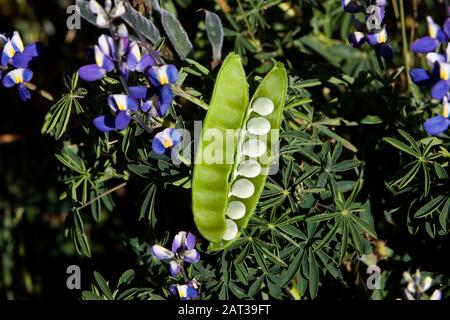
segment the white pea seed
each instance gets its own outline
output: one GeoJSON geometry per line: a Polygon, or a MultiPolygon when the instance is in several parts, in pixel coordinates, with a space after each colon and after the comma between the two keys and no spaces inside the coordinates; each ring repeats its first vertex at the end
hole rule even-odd
{"type": "Polygon", "coordinates": [[[270,122],[266,119],[262,117],[256,117],[251,119],[250,119],[247,124],[247,129],[249,133],[260,136],[265,135],[270,131],[271,127],[271,126],[270,122]]]}
{"type": "Polygon", "coordinates": [[[226,219],[226,230],[222,238],[227,241],[229,241],[233,239],[237,236],[238,231],[238,227],[236,223],[232,220],[230,219],[226,219]]]}
{"type": "Polygon", "coordinates": [[[266,97],[259,97],[253,102],[252,106],[252,110],[256,113],[262,116],[267,116],[271,114],[274,110],[274,104],[272,100],[266,97]]]}
{"type": "Polygon", "coordinates": [[[254,158],[262,156],[266,151],[267,148],[265,143],[259,139],[250,139],[246,141],[245,141],[242,147],[242,153],[246,155],[254,158]]]}
{"type": "Polygon", "coordinates": [[[250,197],[254,194],[255,190],[253,183],[246,179],[238,179],[232,185],[230,194],[237,197],[241,199],[246,199],[250,197]]]}
{"type": "Polygon", "coordinates": [[[239,164],[237,171],[238,174],[247,178],[253,178],[257,176],[261,173],[261,166],[257,161],[252,159],[248,159],[239,164]]]}
{"type": "Polygon", "coordinates": [[[244,203],[240,201],[231,201],[228,205],[226,213],[227,216],[234,220],[238,220],[244,217],[246,212],[246,208],[244,203]]]}

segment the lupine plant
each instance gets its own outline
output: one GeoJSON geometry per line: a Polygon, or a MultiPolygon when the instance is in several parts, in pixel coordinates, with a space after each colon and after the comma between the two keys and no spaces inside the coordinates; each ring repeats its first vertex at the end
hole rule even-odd
{"type": "Polygon", "coordinates": [[[23,0],[22,15],[34,10],[48,16],[27,26],[16,22],[0,37],[2,96],[5,105],[0,134],[0,298],[69,296],[80,300],[195,300],[240,299],[259,300],[368,299],[445,300],[450,296],[448,249],[450,198],[449,186],[450,142],[450,26],[443,1],[365,0],[319,1],[239,0],[203,1],[181,0],[75,0],[75,12],[56,2],[48,6],[81,19],[79,29],[61,31],[56,14],[38,11],[37,1],[23,0]],[[54,276],[64,274],[68,261],[82,270],[81,290],[56,291],[70,281],[54,276]],[[30,81],[43,82],[58,99],[48,106],[49,95],[30,81]],[[43,43],[25,44],[22,39],[39,38],[43,43]]]}

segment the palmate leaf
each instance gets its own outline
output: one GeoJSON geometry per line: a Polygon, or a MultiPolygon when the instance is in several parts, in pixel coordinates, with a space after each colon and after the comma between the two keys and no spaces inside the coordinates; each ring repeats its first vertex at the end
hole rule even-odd
{"type": "Polygon", "coordinates": [[[59,140],[63,135],[66,132],[72,111],[75,108],[77,114],[82,114],[84,111],[78,100],[82,95],[86,94],[86,91],[82,89],[77,89],[78,81],[78,73],[75,73],[72,77],[70,83],[70,87],[67,85],[70,90],[68,94],[64,95],[52,106],[47,114],[46,114],[44,123],[41,130],[41,134],[48,134],[54,136],[55,140],[59,140]]]}

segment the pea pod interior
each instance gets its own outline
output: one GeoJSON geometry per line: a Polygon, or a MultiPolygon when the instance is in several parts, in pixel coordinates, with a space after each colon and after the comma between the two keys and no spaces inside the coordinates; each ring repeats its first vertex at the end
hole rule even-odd
{"type": "Polygon", "coordinates": [[[204,124],[202,141],[198,147],[192,187],[194,220],[200,233],[211,242],[209,248],[213,251],[221,250],[230,244],[238,237],[242,229],[246,227],[255,209],[263,189],[273,159],[277,157],[278,131],[281,125],[287,88],[287,77],[285,69],[281,63],[277,63],[261,82],[249,104],[248,95],[248,86],[239,55],[231,54],[226,58],[217,78],[212,98],[204,124]],[[239,133],[233,138],[232,149],[228,143],[223,142],[221,150],[216,150],[232,158],[234,162],[229,164],[223,163],[207,164],[199,161],[206,151],[211,149],[212,143],[206,135],[207,130],[225,135],[225,129],[232,129],[239,133]],[[241,166],[243,161],[249,165],[241,166]]]}

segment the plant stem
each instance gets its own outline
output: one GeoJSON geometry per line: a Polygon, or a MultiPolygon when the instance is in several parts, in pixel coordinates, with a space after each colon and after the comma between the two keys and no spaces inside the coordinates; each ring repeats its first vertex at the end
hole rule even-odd
{"type": "Polygon", "coordinates": [[[404,59],[405,65],[405,69],[407,82],[408,88],[411,84],[410,73],[409,56],[408,43],[407,41],[406,26],[404,8],[404,0],[399,0],[400,2],[400,12],[401,26],[402,32],[403,52],[404,59]]]}
{"type": "Polygon", "coordinates": [[[25,87],[26,87],[30,90],[33,91],[38,94],[42,97],[52,102],[54,101],[54,99],[52,95],[48,92],[39,88],[35,85],[31,83],[24,83],[25,87]]]}
{"type": "Polygon", "coordinates": [[[76,210],[80,210],[90,205],[96,201],[111,193],[116,191],[126,186],[127,184],[127,182],[123,182],[115,187],[103,193],[81,206],[76,208],[76,210]]]}
{"type": "Polygon", "coordinates": [[[197,98],[189,94],[183,90],[181,88],[174,85],[171,85],[171,88],[175,95],[182,97],[189,101],[206,110],[208,110],[209,106],[204,102],[197,98]]]}

